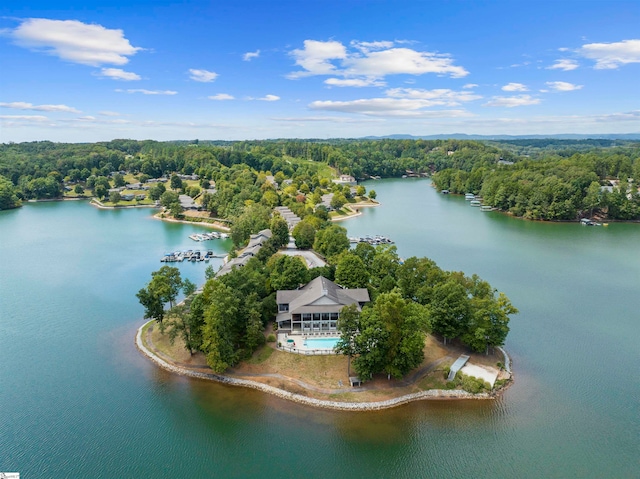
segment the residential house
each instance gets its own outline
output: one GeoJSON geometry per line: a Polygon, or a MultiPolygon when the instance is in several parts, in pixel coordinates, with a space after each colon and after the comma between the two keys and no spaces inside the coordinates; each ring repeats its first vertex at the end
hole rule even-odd
{"type": "Polygon", "coordinates": [[[278,312],[276,319],[279,331],[285,330],[293,333],[336,332],[338,318],[343,307],[355,304],[359,312],[370,299],[367,288],[347,289],[321,276],[316,278],[301,288],[294,290],[277,290],[276,301],[278,305],[278,312]]]}

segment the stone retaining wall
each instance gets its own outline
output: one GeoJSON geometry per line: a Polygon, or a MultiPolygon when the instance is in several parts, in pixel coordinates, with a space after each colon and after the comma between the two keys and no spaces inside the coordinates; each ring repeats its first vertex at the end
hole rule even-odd
{"type": "Polygon", "coordinates": [[[328,409],[350,411],[372,411],[390,408],[418,400],[457,399],[494,399],[493,395],[486,393],[473,394],[460,390],[433,390],[423,391],[383,401],[367,402],[347,402],[323,400],[308,397],[293,393],[265,384],[249,380],[233,378],[212,373],[202,373],[173,365],[160,358],[147,349],[142,340],[142,330],[147,323],[138,329],[136,336],[136,345],[139,350],[159,366],[171,372],[185,376],[216,381],[225,384],[250,388],[259,390],[293,402],[328,409]]]}

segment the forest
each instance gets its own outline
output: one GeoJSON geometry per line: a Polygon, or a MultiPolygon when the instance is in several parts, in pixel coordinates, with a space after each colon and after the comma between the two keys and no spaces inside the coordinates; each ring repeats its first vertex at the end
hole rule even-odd
{"type": "MultiPolygon", "coordinates": [[[[106,197],[119,172],[130,174],[143,183],[149,179],[178,174],[199,174],[201,188],[183,193],[203,196],[200,200],[213,215],[233,221],[241,215],[249,202],[271,207],[287,198],[313,199],[317,205],[321,195],[329,191],[349,197],[348,191],[333,191],[329,179],[337,173],[348,174],[360,180],[375,177],[399,177],[405,175],[431,175],[438,189],[458,193],[470,192],[482,196],[484,203],[519,217],[541,220],[577,220],[586,216],[623,220],[637,219],[640,215],[640,198],[637,191],[640,178],[640,143],[622,140],[546,140],[542,139],[497,141],[443,140],[275,140],[226,142],[193,141],[167,142],[123,140],[87,144],[52,143],[48,141],[0,145],[0,210],[15,207],[25,200],[61,198],[69,188],[95,195],[94,185],[103,185],[97,192],[106,197]],[[276,176],[276,184],[290,179],[288,196],[274,195],[265,184],[268,175],[276,176]],[[203,191],[210,182],[216,185],[216,193],[207,197],[203,191]]],[[[304,207],[294,204],[295,212],[304,214],[304,207]]],[[[175,204],[175,197],[166,196],[167,202],[175,204]]],[[[157,199],[164,192],[156,192],[157,199]]]]}

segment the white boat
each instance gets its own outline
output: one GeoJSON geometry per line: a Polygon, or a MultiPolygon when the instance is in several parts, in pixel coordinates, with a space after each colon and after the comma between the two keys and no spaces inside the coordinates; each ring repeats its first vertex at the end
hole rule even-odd
{"type": "Polygon", "coordinates": [[[474,207],[479,207],[481,206],[481,202],[478,200],[472,200],[471,202],[470,200],[470,205],[474,207]]]}
{"type": "Polygon", "coordinates": [[[488,212],[488,211],[492,211],[494,208],[492,206],[484,205],[482,206],[481,207],[481,211],[488,212]]]}
{"type": "Polygon", "coordinates": [[[465,196],[465,200],[470,201],[475,199],[475,195],[471,193],[466,193],[465,196]]]}

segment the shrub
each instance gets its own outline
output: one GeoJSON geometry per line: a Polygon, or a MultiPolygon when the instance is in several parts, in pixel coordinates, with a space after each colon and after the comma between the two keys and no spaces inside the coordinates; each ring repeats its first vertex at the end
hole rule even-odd
{"type": "Polygon", "coordinates": [[[490,385],[481,379],[472,376],[462,375],[462,389],[470,393],[475,394],[482,392],[486,389],[490,389],[490,385]]]}
{"type": "Polygon", "coordinates": [[[268,335],[266,340],[270,343],[274,343],[276,341],[276,337],[275,334],[272,333],[268,335]]]}

